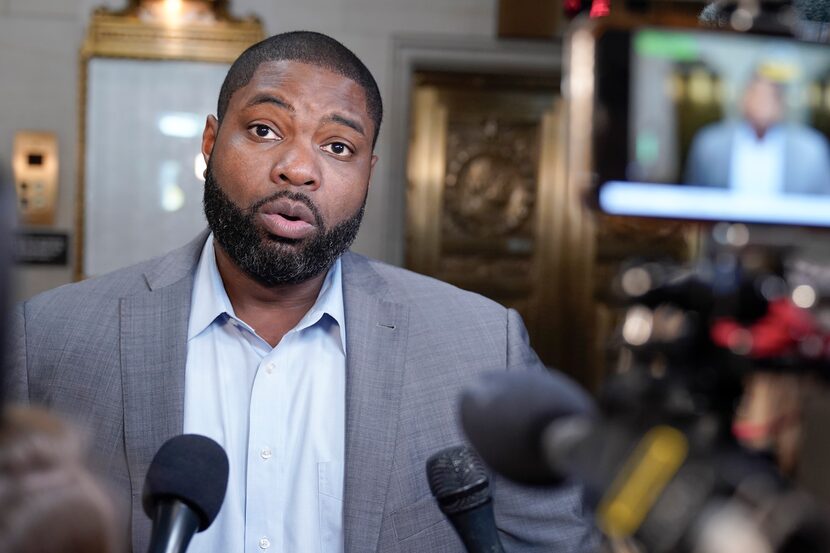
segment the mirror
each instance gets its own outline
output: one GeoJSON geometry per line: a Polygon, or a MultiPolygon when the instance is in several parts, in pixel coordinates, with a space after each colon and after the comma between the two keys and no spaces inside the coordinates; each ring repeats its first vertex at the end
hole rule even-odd
{"type": "Polygon", "coordinates": [[[264,37],[262,26],[257,18],[237,19],[230,17],[226,0],[132,0],[126,9],[116,12],[100,9],[93,14],[81,54],[80,131],[81,159],[77,199],[75,263],[77,280],[97,275],[161,254],[187,242],[206,226],[201,206],[204,163],[199,149],[206,115],[215,112],[218,93],[230,63],[246,48],[264,37]]]}

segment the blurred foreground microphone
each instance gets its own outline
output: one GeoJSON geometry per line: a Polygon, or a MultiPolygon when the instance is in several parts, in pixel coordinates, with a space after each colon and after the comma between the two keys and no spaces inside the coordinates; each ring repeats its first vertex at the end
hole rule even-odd
{"type": "Polygon", "coordinates": [[[555,484],[564,477],[552,468],[545,455],[543,435],[552,422],[562,419],[588,419],[596,413],[593,401],[579,386],[562,375],[551,373],[495,373],[486,375],[461,394],[461,419],[463,427],[472,444],[481,455],[486,463],[499,473],[517,482],[532,485],[555,484]]]}
{"type": "Polygon", "coordinates": [[[226,491],[229,469],[228,458],[222,447],[210,438],[193,434],[186,434],[172,438],[163,444],[153,459],[146,477],[142,499],[144,511],[154,521],[148,553],[184,553],[193,535],[208,528],[220,510],[226,491]]]}
{"type": "Polygon", "coordinates": [[[455,446],[438,452],[428,459],[426,466],[428,480],[431,491],[437,501],[442,512],[446,515],[461,538],[469,553],[504,553],[496,529],[488,479],[482,462],[472,450],[465,446],[455,446]]]}

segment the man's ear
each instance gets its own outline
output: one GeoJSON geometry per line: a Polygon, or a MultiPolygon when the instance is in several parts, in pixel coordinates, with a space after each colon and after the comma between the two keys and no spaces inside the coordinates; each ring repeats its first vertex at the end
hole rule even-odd
{"type": "Polygon", "coordinates": [[[369,185],[370,184],[371,184],[373,176],[375,166],[378,160],[378,156],[373,154],[371,158],[370,165],[369,185]]]}
{"type": "Polygon", "coordinates": [[[216,117],[212,115],[208,115],[202,137],[201,150],[205,163],[207,164],[212,153],[219,129],[219,123],[216,117]]]}

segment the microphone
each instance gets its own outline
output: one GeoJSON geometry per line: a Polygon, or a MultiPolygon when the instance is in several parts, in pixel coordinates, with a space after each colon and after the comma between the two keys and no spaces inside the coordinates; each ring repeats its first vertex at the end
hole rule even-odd
{"type": "Polygon", "coordinates": [[[830,22],[830,1],[826,0],[794,0],[794,6],[804,20],[813,22],[822,23],[830,22]]]}
{"type": "Polygon", "coordinates": [[[184,553],[194,534],[208,528],[220,510],[226,491],[229,468],[227,455],[221,446],[208,437],[192,434],[175,436],[163,444],[153,459],[148,471],[143,489],[142,502],[144,510],[153,522],[152,533],[148,553],[184,553]]]}
{"type": "Polygon", "coordinates": [[[543,434],[552,421],[569,417],[591,417],[596,413],[593,401],[577,384],[561,374],[545,372],[505,373],[487,374],[461,394],[461,418],[462,426],[470,441],[487,464],[500,474],[519,483],[531,485],[548,485],[560,483],[565,477],[550,466],[545,454],[543,434]]]}
{"type": "Polygon", "coordinates": [[[482,462],[472,450],[465,446],[455,446],[437,452],[427,460],[426,469],[430,489],[444,515],[448,518],[463,542],[468,553],[504,553],[495,525],[492,500],[489,488],[489,481],[482,462]]]}

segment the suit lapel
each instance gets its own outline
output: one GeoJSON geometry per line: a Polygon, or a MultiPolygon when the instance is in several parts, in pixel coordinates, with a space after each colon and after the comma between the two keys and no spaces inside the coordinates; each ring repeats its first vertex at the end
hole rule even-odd
{"type": "Polygon", "coordinates": [[[184,248],[162,258],[152,270],[145,275],[150,290],[123,298],[120,302],[120,330],[124,415],[124,438],[132,492],[132,531],[134,551],[145,551],[150,524],[141,507],[141,494],[146,473],[153,456],[166,440],[181,433],[183,427],[184,383],[187,346],[186,342],[192,289],[192,275],[205,238],[203,234],[184,248]]]}
{"type": "Polygon", "coordinates": [[[406,306],[384,300],[387,284],[370,266],[365,258],[346,253],[343,257],[343,282],[347,340],[344,519],[345,553],[376,551],[393,460],[404,366],[408,313],[406,306]]]}

